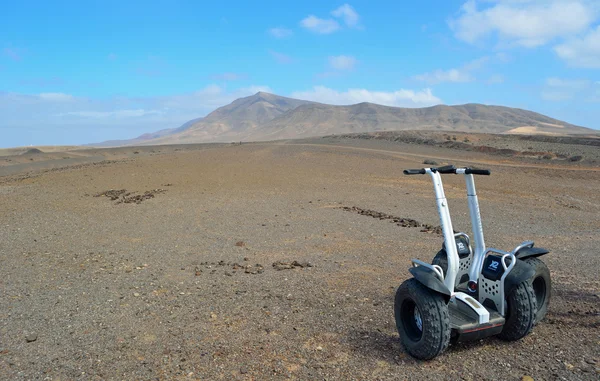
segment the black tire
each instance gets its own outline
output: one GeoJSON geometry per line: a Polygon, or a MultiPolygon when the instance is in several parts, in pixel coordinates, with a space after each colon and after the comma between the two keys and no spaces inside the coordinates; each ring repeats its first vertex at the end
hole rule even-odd
{"type": "Polygon", "coordinates": [[[447,254],[445,250],[441,249],[435,256],[432,261],[433,266],[434,265],[439,265],[442,269],[445,277],[447,272],[448,266],[447,254]]]}
{"type": "Polygon", "coordinates": [[[507,341],[516,341],[526,336],[531,330],[534,324],[536,313],[537,313],[536,300],[532,285],[528,279],[513,289],[506,299],[506,320],[502,332],[497,336],[501,339],[507,341]]]}
{"type": "Polygon", "coordinates": [[[402,343],[407,352],[414,357],[423,360],[428,360],[437,356],[446,350],[448,346],[451,332],[448,306],[444,296],[426,287],[412,277],[401,284],[396,293],[394,308],[396,324],[402,343]]]}
{"type": "Polygon", "coordinates": [[[534,324],[538,323],[545,317],[547,313],[551,295],[551,282],[549,269],[544,262],[537,258],[530,257],[523,260],[535,269],[535,273],[531,279],[531,281],[536,299],[537,311],[534,324]]]}

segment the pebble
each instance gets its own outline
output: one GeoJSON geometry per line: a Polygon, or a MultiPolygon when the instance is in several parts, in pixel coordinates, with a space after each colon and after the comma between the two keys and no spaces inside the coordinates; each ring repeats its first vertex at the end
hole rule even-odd
{"type": "Polygon", "coordinates": [[[133,293],[134,297],[138,297],[141,295],[138,293],[134,293],[134,295],[133,293]]]}
{"type": "Polygon", "coordinates": [[[530,376],[525,375],[525,377],[524,375],[521,379],[521,381],[534,381],[534,379],[530,376]]]}
{"type": "Polygon", "coordinates": [[[30,333],[26,335],[25,338],[27,342],[35,342],[37,340],[38,336],[36,333],[30,333]]]}
{"type": "Polygon", "coordinates": [[[240,369],[240,373],[242,374],[246,374],[248,371],[247,367],[241,367],[240,369]]]}

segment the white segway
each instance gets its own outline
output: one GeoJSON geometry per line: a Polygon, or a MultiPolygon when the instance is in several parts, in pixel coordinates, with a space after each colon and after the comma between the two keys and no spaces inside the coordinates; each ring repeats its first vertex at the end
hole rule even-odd
{"type": "Polygon", "coordinates": [[[432,265],[413,258],[410,270],[413,277],[402,283],[396,292],[394,308],[396,324],[403,345],[412,356],[424,360],[436,357],[447,348],[451,339],[458,341],[473,340],[494,335],[508,341],[519,340],[528,334],[534,325],[545,316],[550,298],[551,284],[548,268],[538,257],[548,253],[546,249],[535,247],[532,241],[524,242],[509,252],[486,247],[473,175],[490,175],[490,171],[486,170],[447,166],[438,168],[411,169],[403,171],[405,175],[429,174],[432,178],[444,239],[442,250],[435,257],[432,265]],[[447,202],[442,183],[441,174],[461,174],[465,176],[468,202],[475,246],[473,250],[469,236],[464,233],[454,234],[447,202]]]}

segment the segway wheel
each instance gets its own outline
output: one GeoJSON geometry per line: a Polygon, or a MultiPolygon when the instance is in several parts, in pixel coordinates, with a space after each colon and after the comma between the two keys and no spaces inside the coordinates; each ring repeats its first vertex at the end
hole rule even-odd
{"type": "Polygon", "coordinates": [[[506,299],[506,309],[505,324],[502,331],[498,336],[501,339],[507,341],[516,341],[526,336],[531,330],[534,324],[537,311],[536,298],[533,288],[529,280],[526,280],[513,289],[506,299]]]}
{"type": "Polygon", "coordinates": [[[396,292],[394,308],[396,324],[402,344],[408,353],[417,359],[428,360],[441,354],[448,346],[451,332],[448,305],[443,295],[431,290],[413,278],[402,283],[396,292]]]}
{"type": "Polygon", "coordinates": [[[549,269],[544,262],[537,258],[530,258],[532,257],[524,259],[524,261],[535,269],[535,273],[531,280],[536,300],[537,308],[537,312],[534,324],[536,324],[544,318],[548,310],[551,293],[551,282],[549,269]]]}

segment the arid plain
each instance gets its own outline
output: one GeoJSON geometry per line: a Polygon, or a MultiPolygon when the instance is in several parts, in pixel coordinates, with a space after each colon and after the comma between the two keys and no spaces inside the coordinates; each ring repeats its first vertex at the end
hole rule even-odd
{"type": "MultiPolygon", "coordinates": [[[[109,379],[254,380],[277,379],[395,380],[414,379],[518,380],[527,375],[535,379],[597,380],[600,375],[600,170],[596,156],[578,161],[519,158],[419,144],[358,139],[316,138],[297,141],[266,143],[129,147],[0,157],[0,379],[109,379]],[[487,245],[507,250],[529,238],[552,252],[544,258],[551,271],[554,289],[548,316],[523,340],[509,344],[493,338],[472,343],[452,345],[446,353],[431,362],[416,361],[402,350],[394,324],[393,298],[396,287],[407,278],[411,257],[430,261],[442,244],[442,236],[421,227],[403,227],[393,220],[410,219],[435,226],[439,224],[429,177],[402,175],[402,169],[423,167],[423,160],[490,168],[493,175],[476,177],[487,245]],[[383,213],[391,218],[374,217],[357,213],[351,207],[383,213]]],[[[445,182],[455,229],[469,231],[463,178],[447,175],[445,182]]],[[[589,155],[599,155],[599,147],[588,147],[589,155]]]]}

